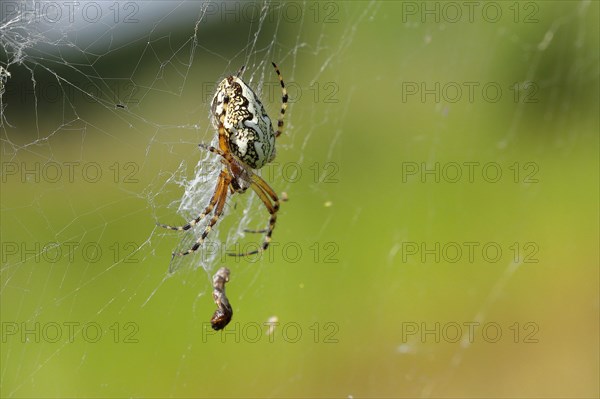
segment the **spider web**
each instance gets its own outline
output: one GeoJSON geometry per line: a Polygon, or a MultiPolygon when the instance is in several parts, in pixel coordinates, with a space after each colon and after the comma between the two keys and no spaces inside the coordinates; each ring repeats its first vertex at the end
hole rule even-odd
{"type": "Polygon", "coordinates": [[[2,344],[0,396],[5,397],[147,396],[194,397],[274,396],[279,397],[394,397],[598,395],[598,182],[598,4],[594,2],[519,3],[491,2],[485,9],[456,2],[212,2],[190,1],[124,2],[27,1],[3,2],[0,9],[1,253],[2,344]],[[245,65],[243,79],[256,91],[273,120],[277,120],[282,94],[271,61],[278,63],[290,96],[283,135],[277,141],[277,160],[258,172],[280,196],[285,193],[270,249],[258,256],[230,257],[227,252],[247,252],[262,244],[263,236],[245,230],[266,228],[269,215],[254,193],[228,195],[224,213],[196,254],[171,259],[171,253],[189,249],[206,228],[208,217],[187,233],[162,230],[155,222],[181,226],[198,215],[210,201],[222,164],[216,156],[199,148],[198,143],[217,143],[208,113],[216,84],[245,65]],[[447,253],[409,256],[407,248],[471,242],[497,244],[505,254],[498,263],[484,259],[448,261],[447,253]],[[220,333],[213,333],[208,322],[213,309],[211,277],[221,265],[231,269],[227,292],[234,309],[233,323],[220,333]],[[453,181],[442,167],[473,162],[498,165],[511,182],[453,181]],[[497,344],[470,336],[463,323],[498,324],[506,337],[497,344]],[[465,92],[485,85],[502,88],[502,98],[496,103],[477,90],[472,102],[465,92]],[[407,167],[432,168],[441,163],[439,174],[406,174],[407,167]],[[444,335],[457,325],[462,326],[455,341],[444,335]],[[461,100],[451,97],[456,86],[464,90],[461,100]],[[562,371],[567,357],[572,373],[562,371]],[[539,340],[529,346],[523,336],[539,340]],[[494,6],[503,14],[494,21],[494,6]],[[406,335],[416,325],[420,333],[406,335]]]}

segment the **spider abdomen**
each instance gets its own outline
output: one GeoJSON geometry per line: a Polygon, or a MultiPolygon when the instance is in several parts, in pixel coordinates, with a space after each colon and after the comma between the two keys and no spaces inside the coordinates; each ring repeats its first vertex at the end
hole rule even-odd
{"type": "Polygon", "coordinates": [[[223,118],[223,124],[227,137],[230,150],[235,157],[253,169],[260,169],[275,158],[275,133],[270,119],[266,112],[264,107],[252,89],[239,78],[234,76],[229,76],[220,83],[213,98],[212,107],[213,124],[218,127],[220,118],[223,118]],[[225,108],[224,106],[225,96],[229,97],[225,108]]]}

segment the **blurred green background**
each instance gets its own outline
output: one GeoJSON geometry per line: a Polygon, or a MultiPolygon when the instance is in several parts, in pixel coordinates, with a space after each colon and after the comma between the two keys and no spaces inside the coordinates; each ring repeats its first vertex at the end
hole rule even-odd
{"type": "MultiPolygon", "coordinates": [[[[599,121],[598,2],[488,2],[467,7],[461,2],[189,3],[122,3],[117,18],[106,2],[101,9],[112,24],[5,24],[1,65],[10,72],[2,102],[1,279],[1,396],[8,397],[597,397],[599,393],[598,143],[599,121]],[[177,202],[184,192],[177,179],[190,179],[201,155],[196,145],[215,137],[208,118],[209,100],[218,81],[246,64],[244,79],[259,91],[271,116],[277,115],[281,97],[270,62],[277,61],[290,92],[286,130],[278,142],[277,164],[262,172],[275,191],[288,193],[290,200],[282,204],[272,246],[260,259],[194,254],[172,275],[166,274],[171,254],[182,236],[155,229],[155,220],[178,223],[177,202]],[[223,264],[232,269],[227,291],[235,312],[232,323],[221,333],[210,331],[212,273],[223,264]],[[266,322],[276,317],[278,324],[271,332],[266,322]],[[29,39],[11,43],[17,32],[29,39]],[[19,47],[26,57],[14,62],[19,47]]],[[[248,193],[231,197],[215,240],[225,240],[242,219],[261,229],[268,216],[256,198],[245,217],[248,193]]],[[[241,243],[259,242],[263,237],[249,233],[241,243]]],[[[235,248],[236,241],[228,240],[221,250],[235,248]]],[[[203,187],[214,189],[209,175],[203,187]]]]}

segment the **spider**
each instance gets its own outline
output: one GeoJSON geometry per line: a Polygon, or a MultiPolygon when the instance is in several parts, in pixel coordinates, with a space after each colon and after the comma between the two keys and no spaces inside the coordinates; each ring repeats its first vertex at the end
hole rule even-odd
{"type": "Polygon", "coordinates": [[[218,132],[218,148],[202,143],[198,146],[219,156],[224,166],[220,173],[211,199],[200,215],[183,226],[172,226],[156,223],[161,227],[172,230],[185,231],[193,227],[213,211],[213,215],[203,232],[191,248],[184,252],[174,252],[173,257],[187,255],[194,252],[200,247],[223,212],[228,191],[232,193],[244,193],[249,187],[256,193],[270,214],[268,228],[263,230],[246,230],[247,232],[266,233],[262,246],[255,250],[244,253],[227,253],[234,256],[243,256],[255,254],[264,251],[268,248],[275,225],[279,208],[279,198],[273,189],[259,176],[253,172],[275,159],[275,141],[282,133],[284,124],[283,120],[287,106],[288,96],[282,76],[277,65],[273,62],[282,90],[282,102],[276,131],[274,130],[270,119],[257,95],[240,77],[245,67],[243,65],[236,76],[230,76],[221,81],[212,100],[211,113],[213,125],[218,132]]]}

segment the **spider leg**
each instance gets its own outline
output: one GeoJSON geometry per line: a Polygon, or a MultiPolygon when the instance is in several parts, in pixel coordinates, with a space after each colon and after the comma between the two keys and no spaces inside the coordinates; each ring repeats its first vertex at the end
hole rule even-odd
{"type": "Polygon", "coordinates": [[[272,232],[274,230],[277,218],[277,213],[279,209],[279,200],[277,195],[265,181],[260,176],[253,174],[252,177],[252,183],[251,187],[259,197],[267,209],[270,214],[269,225],[266,230],[266,234],[262,245],[259,249],[243,253],[227,253],[231,256],[246,256],[256,254],[265,251],[268,247],[271,241],[272,232]]]}
{"type": "Polygon", "coordinates": [[[224,182],[222,176],[222,172],[218,179],[213,195],[209,203],[200,215],[196,218],[190,221],[186,225],[180,226],[173,226],[162,224],[157,222],[156,224],[161,227],[171,230],[180,231],[187,231],[198,223],[208,214],[212,211],[219,197],[219,194],[222,188],[221,186],[224,182]]]}
{"type": "MultiPolygon", "coordinates": [[[[224,151],[218,148],[203,143],[199,143],[199,147],[215,154],[223,158],[223,163],[230,166],[235,165],[239,165],[239,162],[235,161],[235,160],[229,151],[224,151]]],[[[236,191],[231,186],[231,190],[232,194],[236,191]]]]}
{"type": "Polygon", "coordinates": [[[222,157],[228,162],[233,162],[233,158],[231,154],[227,152],[213,146],[208,145],[204,143],[199,143],[199,147],[222,157]]]}
{"type": "MultiPolygon", "coordinates": [[[[252,234],[256,233],[260,233],[262,234],[267,233],[268,229],[244,229],[244,232],[247,233],[252,233],[252,234]]],[[[281,196],[279,199],[279,201],[283,202],[287,202],[288,201],[288,197],[286,192],[282,192],[281,196]]]]}
{"type": "Polygon", "coordinates": [[[274,67],[279,79],[280,84],[282,89],[282,103],[281,107],[280,114],[277,125],[278,126],[275,135],[276,138],[280,136],[282,133],[284,125],[284,116],[287,108],[288,96],[286,88],[281,74],[277,65],[272,61],[273,68],[274,67]]]}
{"type": "Polygon", "coordinates": [[[245,69],[245,65],[241,66],[241,67],[236,76],[239,78],[245,69]]]}
{"type": "Polygon", "coordinates": [[[202,234],[191,248],[184,252],[173,253],[173,257],[187,255],[194,252],[199,248],[210,232],[212,228],[216,223],[222,213],[227,195],[229,186],[231,182],[231,175],[224,169],[219,176],[219,183],[215,192],[216,201],[214,214],[202,234]]]}

